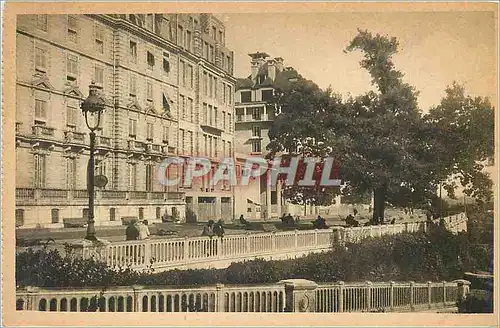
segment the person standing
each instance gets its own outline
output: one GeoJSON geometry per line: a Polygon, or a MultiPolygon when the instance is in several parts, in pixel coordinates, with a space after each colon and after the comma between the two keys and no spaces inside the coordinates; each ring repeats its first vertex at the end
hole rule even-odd
{"type": "Polygon", "coordinates": [[[137,221],[138,220],[134,219],[132,220],[131,220],[125,231],[126,236],[126,240],[138,240],[139,238],[139,229],[137,225],[137,221]]]}
{"type": "Polygon", "coordinates": [[[147,220],[143,220],[138,226],[139,230],[139,238],[137,239],[141,240],[148,239],[150,235],[150,232],[148,226],[148,222],[147,220]]]}

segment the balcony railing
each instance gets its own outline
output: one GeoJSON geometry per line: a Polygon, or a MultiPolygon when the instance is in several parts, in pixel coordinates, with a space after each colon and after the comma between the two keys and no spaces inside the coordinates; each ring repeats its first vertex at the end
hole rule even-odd
{"type": "Polygon", "coordinates": [[[125,199],[126,197],[126,192],[124,191],[119,191],[107,190],[103,190],[105,191],[101,191],[102,197],[102,198],[109,199],[125,199]]]}
{"type": "MultiPolygon", "coordinates": [[[[89,195],[87,189],[76,189],[78,190],[59,189],[20,188],[16,188],[16,199],[20,201],[44,199],[88,199],[89,195]]],[[[165,198],[171,200],[183,200],[183,192],[173,192],[169,193],[161,191],[131,191],[109,190],[97,190],[95,194],[95,199],[99,200],[100,199],[120,199],[124,200],[128,198],[138,200],[149,200],[157,202],[158,201],[163,201],[165,198]]]]}
{"type": "Polygon", "coordinates": [[[56,189],[41,189],[40,192],[40,196],[43,198],[67,198],[68,196],[68,190],[56,189]]]}
{"type": "Polygon", "coordinates": [[[131,191],[130,194],[130,199],[147,199],[147,192],[143,191],[131,191]]]}
{"type": "Polygon", "coordinates": [[[183,198],[184,193],[180,192],[168,192],[167,195],[167,199],[175,200],[179,200],[183,198]]]}
{"type": "Polygon", "coordinates": [[[129,140],[128,143],[128,149],[130,150],[145,151],[145,143],[139,141],[133,140],[129,140]]]}
{"type": "Polygon", "coordinates": [[[96,144],[99,146],[102,146],[111,147],[111,138],[103,136],[97,136],[96,140],[96,144]]]}
{"type": "Polygon", "coordinates": [[[35,196],[34,189],[30,188],[16,188],[16,198],[23,199],[33,199],[35,196]]]}
{"type": "Polygon", "coordinates": [[[86,190],[72,190],[72,194],[73,198],[88,198],[89,196],[88,191],[86,190]]]}
{"type": "Polygon", "coordinates": [[[80,132],[70,131],[66,131],[64,132],[65,138],[65,142],[84,143],[85,139],[85,134],[80,132]]]}
{"type": "Polygon", "coordinates": [[[150,195],[151,199],[164,199],[165,195],[165,193],[163,192],[151,192],[150,195]]]}
{"type": "Polygon", "coordinates": [[[36,136],[54,136],[54,132],[56,130],[53,128],[42,125],[35,125],[33,126],[32,127],[32,133],[36,136]]]}

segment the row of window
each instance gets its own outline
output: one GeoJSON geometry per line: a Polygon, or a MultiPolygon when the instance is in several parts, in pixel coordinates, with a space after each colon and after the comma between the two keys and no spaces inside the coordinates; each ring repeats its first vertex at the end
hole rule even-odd
{"type": "Polygon", "coordinates": [[[222,88],[222,94],[219,94],[219,79],[214,75],[206,71],[203,71],[202,80],[202,89],[201,91],[203,95],[211,98],[220,99],[217,97],[220,97],[223,104],[231,105],[233,101],[232,86],[222,82],[221,84],[222,88]]]}
{"type": "MultiPolygon", "coordinates": [[[[263,118],[264,108],[262,107],[254,107],[256,108],[251,108],[251,112],[250,113],[253,121],[261,121],[263,118]]],[[[236,118],[238,122],[242,122],[245,121],[245,113],[244,109],[240,108],[239,108],[237,109],[236,110],[236,118]]],[[[247,115],[249,114],[247,110],[247,115]]]]}
{"type": "MultiPolygon", "coordinates": [[[[270,90],[261,90],[261,100],[264,101],[273,101],[274,97],[274,93],[272,89],[268,89],[270,90]]],[[[240,102],[243,103],[247,103],[252,102],[252,92],[250,91],[241,91],[240,94],[240,102]]]]}
{"type": "MultiPolygon", "coordinates": [[[[212,126],[214,127],[218,127],[219,118],[218,115],[218,108],[214,106],[210,105],[206,103],[203,103],[203,120],[202,122],[206,125],[212,126]]],[[[227,113],[224,111],[222,111],[222,129],[230,133],[234,130],[233,129],[231,119],[231,113],[227,113]]]]}
{"type": "MultiPolygon", "coordinates": [[[[137,126],[138,122],[137,119],[131,118],[129,118],[129,137],[133,139],[137,139],[137,126]]],[[[155,131],[153,123],[147,122],[146,125],[146,140],[152,142],[155,137],[155,131]]],[[[169,126],[162,126],[162,141],[163,143],[168,144],[168,142],[170,138],[170,134],[169,126]]]]}
{"type": "MultiPolygon", "coordinates": [[[[66,56],[66,79],[68,82],[77,83],[79,78],[80,73],[79,66],[79,57],[74,54],[68,53],[66,56]]],[[[48,51],[46,47],[40,45],[35,47],[35,71],[43,73],[47,73],[49,65],[49,58],[48,51]]],[[[104,77],[105,67],[100,64],[94,64],[93,77],[94,82],[100,86],[104,87],[104,77]]]]}
{"type": "MultiPolygon", "coordinates": [[[[78,124],[79,119],[77,118],[82,115],[80,110],[79,110],[77,101],[68,100],[66,106],[66,125],[69,130],[74,131],[78,124]]],[[[34,120],[34,125],[46,125],[48,118],[48,100],[35,98],[34,107],[35,107],[34,120]]],[[[105,121],[105,117],[103,114],[100,119],[100,125],[98,131],[101,135],[104,133],[105,121]]]]}
{"type": "MultiPolygon", "coordinates": [[[[75,44],[75,45],[79,43],[81,22],[79,20],[75,15],[67,15],[67,31],[66,33],[68,41],[75,44]]],[[[104,26],[99,25],[94,23],[94,31],[93,36],[94,48],[96,52],[100,54],[104,54],[104,45],[105,41],[104,26]]],[[[48,15],[44,14],[38,14],[37,17],[37,28],[42,31],[48,32],[48,15]]]]}
{"type": "MultiPolygon", "coordinates": [[[[34,179],[33,188],[46,188],[47,170],[47,156],[44,154],[34,154],[34,179]]],[[[66,185],[68,189],[76,189],[77,173],[77,162],[76,158],[67,157],[66,160],[66,185]]],[[[105,161],[97,159],[95,162],[95,175],[106,175],[107,172],[106,169],[107,166],[105,161]]]]}
{"type": "MultiPolygon", "coordinates": [[[[25,217],[25,209],[16,209],[15,214],[16,226],[23,226],[25,217]]],[[[61,218],[60,217],[60,209],[54,207],[51,211],[51,223],[55,224],[60,222],[61,218]]],[[[116,208],[109,208],[109,221],[115,221],[117,216],[116,208]]],[[[138,211],[138,219],[143,221],[144,217],[144,208],[139,206],[138,211]]],[[[161,219],[162,212],[160,207],[155,207],[155,215],[157,220],[161,219]]],[[[83,208],[82,211],[82,218],[88,218],[89,212],[89,208],[83,208]]]]}

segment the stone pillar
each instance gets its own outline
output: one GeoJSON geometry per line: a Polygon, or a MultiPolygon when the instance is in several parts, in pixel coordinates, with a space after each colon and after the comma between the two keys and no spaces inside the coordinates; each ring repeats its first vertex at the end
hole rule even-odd
{"type": "Polygon", "coordinates": [[[141,312],[142,303],[141,290],[144,289],[144,286],[138,285],[134,285],[132,286],[133,290],[133,312],[141,312]]]}
{"type": "Polygon", "coordinates": [[[282,188],[281,183],[278,179],[276,186],[276,191],[277,207],[277,211],[278,217],[281,217],[282,213],[282,207],[281,201],[282,203],[282,188]]]}
{"type": "MultiPolygon", "coordinates": [[[[189,240],[188,236],[186,236],[184,237],[183,246],[183,260],[186,261],[189,259],[189,240]]],[[[193,254],[196,256],[199,254],[193,254]]]]}
{"type": "Polygon", "coordinates": [[[269,171],[267,171],[267,174],[266,179],[267,177],[266,184],[266,215],[265,219],[270,219],[271,217],[272,206],[271,205],[271,177],[269,173],[269,171]]]}
{"type": "Polygon", "coordinates": [[[26,290],[28,293],[27,299],[27,303],[25,309],[27,310],[38,311],[39,301],[38,292],[39,294],[39,287],[30,286],[26,286],[26,290]]]}
{"type": "Polygon", "coordinates": [[[458,287],[458,301],[460,301],[466,298],[469,293],[471,284],[469,281],[460,279],[462,280],[455,280],[452,282],[457,283],[458,287]]]}
{"type": "Polygon", "coordinates": [[[73,255],[86,259],[93,258],[99,261],[107,262],[107,248],[110,243],[109,241],[102,239],[97,239],[96,241],[92,241],[84,239],[71,243],[71,245],[74,251],[73,255]]]}
{"type": "Polygon", "coordinates": [[[315,291],[318,286],[315,282],[304,279],[290,279],[280,281],[280,283],[285,285],[285,293],[286,303],[285,312],[315,312],[316,308],[316,298],[315,291]]]}
{"type": "Polygon", "coordinates": [[[344,298],[344,283],[343,281],[339,281],[339,286],[338,309],[339,312],[344,312],[343,300],[344,298]]]}
{"type": "Polygon", "coordinates": [[[444,281],[442,282],[443,286],[443,306],[446,307],[446,281],[444,281]]]}
{"type": "Polygon", "coordinates": [[[432,306],[432,282],[430,281],[427,282],[428,292],[428,308],[430,309],[432,306]]]}
{"type": "Polygon", "coordinates": [[[215,312],[225,312],[224,301],[224,284],[216,284],[216,305],[215,312]]]}
{"type": "Polygon", "coordinates": [[[394,287],[395,283],[396,282],[392,281],[390,283],[390,306],[391,312],[394,308],[394,287]]]}
{"type": "Polygon", "coordinates": [[[413,312],[414,310],[414,302],[415,304],[414,295],[414,288],[415,282],[411,281],[410,282],[410,308],[413,312]]]}
{"type": "Polygon", "coordinates": [[[366,281],[367,286],[366,289],[366,298],[367,310],[370,311],[371,309],[371,298],[372,286],[372,282],[370,281],[366,281]]]}

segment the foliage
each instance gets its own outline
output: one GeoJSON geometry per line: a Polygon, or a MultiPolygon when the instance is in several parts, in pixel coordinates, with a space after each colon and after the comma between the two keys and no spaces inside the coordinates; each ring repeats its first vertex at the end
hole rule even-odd
{"type": "MultiPolygon", "coordinates": [[[[448,177],[459,177],[459,183],[466,187],[466,194],[485,201],[491,198],[491,179],[482,172],[483,166],[481,162],[493,155],[493,107],[486,99],[467,96],[463,87],[455,83],[446,89],[446,97],[426,115],[422,114],[417,103],[418,91],[403,80],[404,74],[395,68],[393,58],[398,52],[399,44],[396,38],[359,30],[357,34],[346,48],[345,52],[361,51],[363,58],[359,65],[370,73],[374,90],[345,100],[330,90],[321,90],[316,84],[299,76],[296,82],[287,84],[277,91],[276,105],[282,109],[270,129],[269,157],[273,158],[283,153],[317,157],[334,157],[340,164],[339,176],[346,184],[341,194],[352,197],[374,193],[373,222],[378,223],[383,220],[386,202],[400,207],[425,208],[437,202],[436,192],[440,183],[451,197],[458,184],[448,177]]],[[[328,204],[340,190],[335,188],[322,189],[287,185],[284,196],[294,203],[307,203],[328,204]]]]}
{"type": "Polygon", "coordinates": [[[98,261],[76,259],[70,256],[61,256],[58,252],[44,249],[37,251],[30,250],[16,255],[16,281],[18,286],[64,287],[144,285],[208,285],[218,283],[230,284],[275,283],[283,279],[302,278],[320,282],[349,281],[418,281],[422,282],[461,279],[465,272],[487,271],[493,257],[492,253],[470,243],[467,234],[454,235],[436,226],[428,235],[421,233],[404,234],[367,239],[360,243],[348,244],[344,246],[336,245],[329,252],[313,254],[293,260],[275,261],[266,261],[259,259],[232,264],[226,269],[175,270],[156,273],[150,271],[135,272],[127,268],[114,271],[98,261]]]}
{"type": "Polygon", "coordinates": [[[443,180],[443,187],[451,197],[454,197],[454,190],[456,186],[455,179],[445,179],[452,176],[460,181],[461,185],[465,187],[464,194],[483,201],[491,201],[493,194],[492,189],[493,183],[487,173],[483,172],[485,161],[494,155],[494,109],[488,99],[480,97],[472,97],[466,94],[465,87],[455,82],[446,88],[446,95],[438,106],[431,109],[424,119],[431,128],[433,132],[428,136],[433,139],[436,148],[433,152],[434,159],[437,163],[437,172],[443,180]]]}
{"type": "MultiPolygon", "coordinates": [[[[295,181],[291,183],[284,183],[283,194],[288,201],[295,204],[306,204],[329,205],[340,191],[339,186],[319,186],[322,170],[324,163],[324,158],[332,151],[326,143],[327,137],[324,133],[325,129],[322,125],[327,112],[341,105],[341,99],[337,96],[333,96],[330,90],[323,91],[313,82],[304,78],[295,72],[294,82],[283,83],[276,87],[274,105],[279,109],[279,113],[274,120],[269,132],[270,143],[267,147],[269,159],[282,158],[282,166],[287,166],[291,156],[301,156],[301,160],[307,157],[315,157],[319,161],[315,168],[313,179],[319,183],[315,186],[301,186],[297,183],[304,175],[305,171],[300,169],[306,167],[300,164],[295,181]]],[[[330,178],[336,178],[334,172],[337,162],[332,167],[330,178]]]]}
{"type": "Polygon", "coordinates": [[[480,290],[470,290],[470,292],[465,299],[458,303],[459,313],[493,313],[493,295],[492,291],[480,290]]]}

